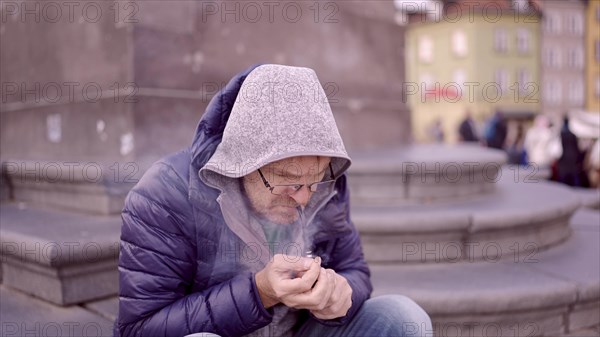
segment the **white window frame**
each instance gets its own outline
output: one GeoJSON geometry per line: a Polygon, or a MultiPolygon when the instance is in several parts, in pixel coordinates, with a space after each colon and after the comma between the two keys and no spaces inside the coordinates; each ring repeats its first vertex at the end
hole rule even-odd
{"type": "Polygon", "coordinates": [[[467,79],[467,75],[464,69],[460,68],[453,71],[453,82],[457,84],[461,89],[462,90],[464,96],[465,88],[465,84],[468,80],[467,79]]]}
{"type": "Polygon", "coordinates": [[[561,23],[562,16],[557,13],[552,12],[548,12],[544,17],[544,24],[543,28],[545,32],[545,33],[560,34],[562,26],[561,28],[562,21],[561,23]]]}
{"type": "Polygon", "coordinates": [[[528,68],[519,68],[517,72],[517,80],[520,94],[526,94],[527,92],[528,85],[532,82],[531,73],[528,68]]]}
{"type": "Polygon", "coordinates": [[[529,30],[525,28],[519,28],[517,31],[517,49],[519,53],[524,54],[525,54],[530,52],[531,34],[529,30]]]}
{"type": "Polygon", "coordinates": [[[562,59],[562,49],[556,47],[552,47],[551,50],[551,66],[554,68],[559,69],[563,66],[562,59]]]}
{"type": "Polygon", "coordinates": [[[463,30],[459,29],[453,32],[451,40],[452,46],[452,50],[455,56],[460,57],[466,57],[468,54],[468,41],[466,33],[463,30]]]}
{"type": "Polygon", "coordinates": [[[418,45],[418,58],[420,62],[425,63],[432,63],[434,55],[434,43],[431,37],[427,35],[419,36],[418,45]]]}
{"type": "Polygon", "coordinates": [[[562,100],[562,86],[560,81],[554,80],[548,80],[544,85],[544,101],[549,104],[560,104],[562,100]]]}
{"type": "Polygon", "coordinates": [[[567,31],[571,34],[578,35],[582,35],[583,33],[583,17],[581,13],[572,13],[567,16],[567,31]]]}
{"type": "Polygon", "coordinates": [[[506,28],[502,27],[496,27],[494,30],[494,50],[499,53],[504,53],[508,52],[508,33],[506,28]]]}
{"type": "Polygon", "coordinates": [[[501,95],[503,96],[507,93],[508,89],[509,77],[508,71],[504,68],[496,68],[494,77],[495,83],[497,83],[501,90],[501,95]]]}

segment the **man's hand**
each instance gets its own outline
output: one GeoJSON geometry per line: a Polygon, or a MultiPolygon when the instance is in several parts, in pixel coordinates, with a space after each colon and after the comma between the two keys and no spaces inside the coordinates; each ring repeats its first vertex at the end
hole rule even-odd
{"type": "MultiPolygon", "coordinates": [[[[352,305],[352,289],[346,279],[346,278],[334,272],[334,270],[328,269],[333,279],[334,288],[327,302],[323,308],[319,308],[311,309],[310,312],[316,317],[320,319],[327,320],[345,316],[352,305]]],[[[320,282],[321,278],[320,276],[318,283],[320,282]]]]}
{"type": "Polygon", "coordinates": [[[255,275],[257,287],[263,304],[267,309],[279,303],[293,308],[310,310],[316,318],[327,320],[345,316],[352,304],[352,289],[345,278],[333,270],[320,267],[321,261],[319,257],[313,259],[282,255],[278,253],[266,267],[255,275]]]}
{"type": "Polygon", "coordinates": [[[320,274],[320,257],[314,259],[276,254],[266,267],[254,275],[258,291],[262,302],[265,308],[269,308],[279,303],[282,303],[289,307],[297,307],[302,304],[294,299],[294,295],[302,294],[310,291],[320,274]]]}

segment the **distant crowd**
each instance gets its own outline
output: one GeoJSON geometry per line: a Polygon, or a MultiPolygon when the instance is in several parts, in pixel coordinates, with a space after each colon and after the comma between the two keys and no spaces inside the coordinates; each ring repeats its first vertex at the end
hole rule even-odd
{"type": "MultiPolygon", "coordinates": [[[[548,117],[544,115],[538,115],[531,126],[525,132],[523,123],[518,123],[513,130],[513,134],[510,140],[506,138],[509,132],[508,123],[502,113],[496,112],[486,123],[481,133],[469,112],[467,112],[465,118],[458,127],[458,134],[460,142],[475,142],[487,147],[506,151],[508,158],[508,163],[514,165],[535,165],[539,170],[548,172],[549,179],[576,187],[600,187],[600,142],[598,138],[591,138],[579,139],[572,131],[569,126],[569,120],[566,116],[560,125],[553,125],[548,117]]],[[[431,138],[440,143],[444,138],[441,122],[436,120],[429,131],[431,138]]]]}

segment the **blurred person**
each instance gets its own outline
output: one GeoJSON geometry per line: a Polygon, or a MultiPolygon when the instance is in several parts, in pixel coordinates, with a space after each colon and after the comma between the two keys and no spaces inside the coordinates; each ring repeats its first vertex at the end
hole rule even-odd
{"type": "Polygon", "coordinates": [[[485,139],[487,146],[492,148],[499,149],[504,149],[504,144],[506,140],[507,132],[507,127],[506,122],[502,113],[497,111],[494,115],[488,122],[487,127],[486,125],[485,139]]]}
{"type": "Polygon", "coordinates": [[[438,117],[432,124],[429,128],[428,130],[429,136],[431,140],[436,143],[443,143],[445,138],[441,120],[438,117]]]}
{"type": "Polygon", "coordinates": [[[588,154],[587,161],[589,169],[589,179],[591,187],[600,188],[600,139],[596,139],[593,145],[592,145],[588,154]]]}
{"type": "Polygon", "coordinates": [[[580,151],[577,137],[569,130],[569,118],[564,117],[560,134],[562,149],[562,154],[558,160],[557,167],[558,181],[559,181],[570,186],[579,187],[583,186],[583,181],[582,177],[583,173],[583,158],[584,154],[580,151]]]}
{"type": "Polygon", "coordinates": [[[372,288],[369,269],[364,259],[358,233],[350,218],[346,170],[350,162],[325,94],[314,71],[310,69],[277,65],[260,65],[238,74],[212,99],[199,123],[191,146],[156,162],[129,193],[124,208],[119,262],[120,282],[119,314],[115,326],[115,334],[123,336],[183,336],[187,335],[256,336],[420,336],[432,331],[430,318],[415,302],[399,294],[369,299],[372,288]]]}
{"type": "Polygon", "coordinates": [[[479,138],[477,135],[475,124],[473,120],[471,112],[467,111],[465,115],[465,119],[461,123],[458,130],[459,136],[459,140],[463,142],[478,142],[479,138]]]}
{"type": "Polygon", "coordinates": [[[562,153],[562,149],[559,136],[554,133],[550,128],[550,122],[547,116],[543,115],[539,115],[534,119],[534,124],[526,133],[524,143],[524,147],[526,151],[529,162],[534,164],[540,168],[549,168],[555,160],[559,158],[562,153]]]}
{"type": "Polygon", "coordinates": [[[507,151],[508,157],[508,163],[515,165],[526,165],[528,160],[526,151],[524,147],[524,132],[523,127],[520,123],[517,127],[515,138],[512,142],[512,144],[508,147],[507,151]]]}

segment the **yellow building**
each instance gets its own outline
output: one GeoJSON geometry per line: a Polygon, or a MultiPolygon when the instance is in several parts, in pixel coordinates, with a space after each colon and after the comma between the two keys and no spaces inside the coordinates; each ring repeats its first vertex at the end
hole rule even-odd
{"type": "Polygon", "coordinates": [[[412,131],[416,142],[434,141],[431,130],[438,122],[443,130],[446,142],[458,141],[458,127],[468,110],[481,127],[496,111],[503,111],[508,118],[532,117],[540,111],[539,65],[540,43],[540,16],[535,12],[520,13],[513,10],[510,1],[490,1],[478,2],[481,6],[472,8],[460,7],[460,1],[447,6],[451,13],[446,13],[446,6],[441,20],[430,20],[419,17],[409,21],[406,38],[406,71],[407,81],[405,89],[406,98],[411,110],[412,131]],[[486,8],[503,5],[494,13],[486,8]]]}
{"type": "Polygon", "coordinates": [[[590,0],[587,7],[586,22],[587,27],[586,28],[586,110],[600,113],[600,0],[590,0]]]}

